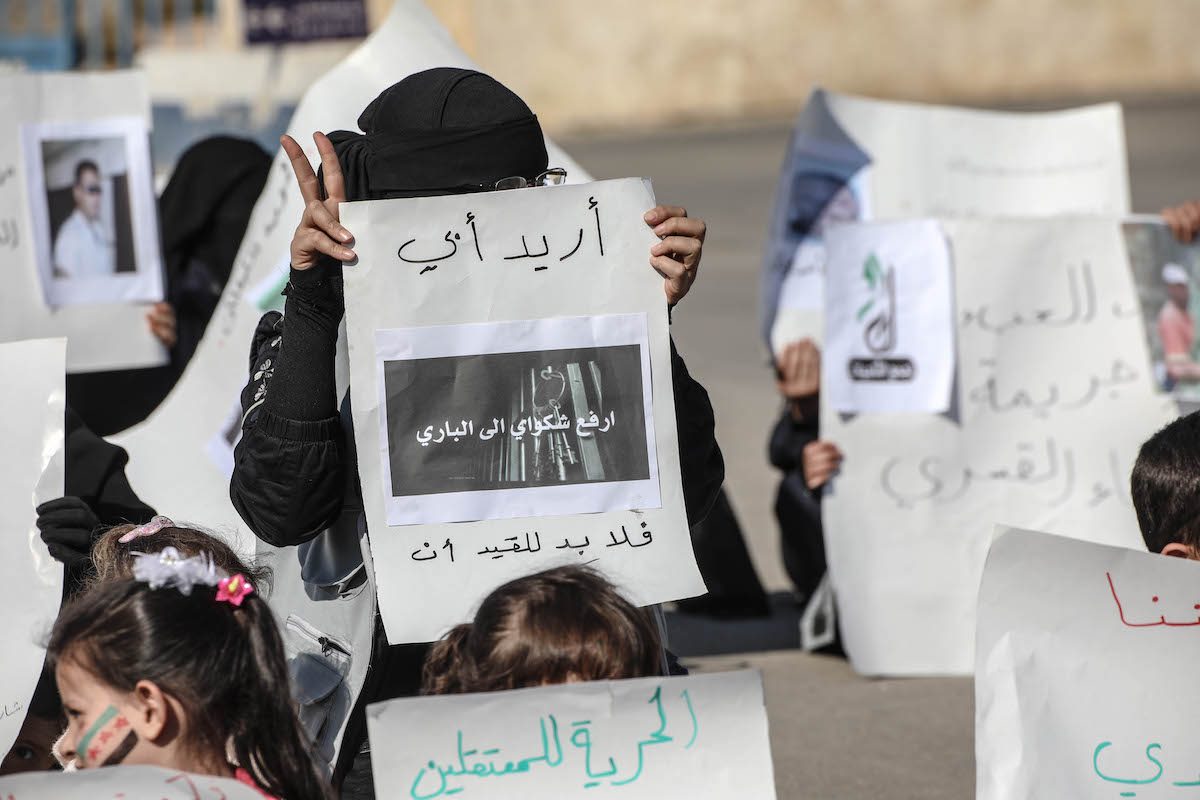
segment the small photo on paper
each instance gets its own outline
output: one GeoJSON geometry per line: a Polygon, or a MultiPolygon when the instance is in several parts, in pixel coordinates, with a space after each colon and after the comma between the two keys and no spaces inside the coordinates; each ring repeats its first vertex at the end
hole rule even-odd
{"type": "Polygon", "coordinates": [[[31,214],[36,265],[46,304],[52,307],[82,304],[155,301],[162,299],[161,269],[157,243],[156,208],[149,171],[147,132],[142,122],[131,117],[73,123],[39,123],[22,126],[28,209],[31,214]]]}
{"type": "Polygon", "coordinates": [[[1200,316],[1200,246],[1180,244],[1165,225],[1159,222],[1130,221],[1122,225],[1145,328],[1145,334],[1157,385],[1187,406],[1181,410],[1200,409],[1200,350],[1196,335],[1196,321],[1200,316]]]}
{"type": "Polygon", "coordinates": [[[604,511],[659,506],[654,446],[650,378],[644,315],[619,316],[468,325],[378,332],[384,427],[382,448],[389,506],[389,525],[604,511]]]}

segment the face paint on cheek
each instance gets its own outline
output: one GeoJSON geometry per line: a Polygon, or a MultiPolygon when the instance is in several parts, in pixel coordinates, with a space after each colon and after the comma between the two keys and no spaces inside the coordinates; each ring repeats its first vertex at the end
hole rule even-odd
{"type": "Polygon", "coordinates": [[[84,767],[107,766],[120,763],[130,752],[137,743],[137,737],[128,721],[115,707],[110,704],[82,736],[77,747],[77,758],[84,767]]]}

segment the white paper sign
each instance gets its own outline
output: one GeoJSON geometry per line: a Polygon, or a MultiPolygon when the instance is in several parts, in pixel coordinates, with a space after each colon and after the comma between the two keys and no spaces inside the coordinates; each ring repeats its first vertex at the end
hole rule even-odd
{"type": "MultiPolygon", "coordinates": [[[[210,457],[216,437],[227,438],[229,405],[247,383],[247,357],[255,326],[274,286],[278,286],[280,263],[287,260],[291,238],[304,206],[287,158],[280,149],[252,215],[229,280],[199,348],[168,398],[144,423],[113,439],[130,453],[127,475],[143,500],[178,520],[192,520],[224,535],[243,553],[254,553],[255,541],[229,500],[228,457],[210,457]]],[[[397,0],[385,22],[358,48],[306,91],[287,129],[317,166],[320,162],[311,138],[313,131],[354,130],[359,113],[384,89],[416,71],[445,66],[476,68],[420,0],[397,0]]],[[[589,180],[588,174],[549,139],[550,165],[566,167],[571,182],[589,180]]],[[[338,386],[345,387],[344,350],[338,386]]]]}
{"type": "Polygon", "coordinates": [[[0,318],[0,342],[55,335],[68,337],[67,369],[73,373],[166,364],[168,352],[151,333],[145,319],[146,305],[163,298],[162,271],[149,151],[150,109],[145,77],[139,72],[102,73],[22,73],[0,76],[0,189],[0,252],[9,266],[0,318]]]}
{"type": "Polygon", "coordinates": [[[361,483],[383,620],[391,642],[429,641],[469,617],[485,594],[509,579],[565,563],[593,563],[641,605],[692,596],[705,591],[692,555],[681,486],[666,312],[660,276],[646,266],[646,252],[655,238],[641,217],[655,202],[644,181],[629,179],[577,186],[343,204],[342,220],[355,234],[359,263],[344,270],[353,413],[361,483]]]}
{"type": "Polygon", "coordinates": [[[217,800],[262,800],[263,795],[255,789],[232,779],[186,773],[158,767],[142,766],[117,766],[65,773],[59,772],[28,772],[0,778],[0,796],[7,800],[41,800],[48,797],[57,800],[96,800],[100,798],[119,798],[123,800],[194,800],[198,798],[217,800]]]}
{"type": "Polygon", "coordinates": [[[775,791],[761,678],[755,670],[676,677],[581,683],[491,693],[403,698],[368,706],[367,717],[376,792],[381,796],[426,800],[446,796],[468,798],[577,798],[597,795],[649,800],[665,797],[708,798],[775,798],[775,791]]]}
{"type": "MultiPolygon", "coordinates": [[[[1115,545],[1141,547],[1128,492],[1128,474],[1141,443],[1175,415],[1172,403],[1155,389],[1118,218],[1078,218],[1057,220],[943,221],[953,254],[958,368],[952,406],[945,414],[871,414],[842,419],[826,400],[821,417],[821,437],[836,443],[846,457],[823,502],[826,547],[844,642],[855,669],[864,674],[969,674],[973,666],[975,597],[993,523],[1051,529],[1073,537],[1115,545]]],[[[826,359],[823,380],[827,386],[837,365],[826,359]]]]}
{"type": "Polygon", "coordinates": [[[0,663],[0,753],[7,753],[16,738],[40,674],[45,654],[42,639],[57,613],[62,591],[62,565],[50,557],[36,526],[36,506],[63,495],[64,375],[66,340],[54,339],[0,344],[0,374],[4,375],[4,391],[0,396],[0,438],[4,443],[4,457],[0,462],[0,566],[0,585],[5,586],[5,651],[0,663]]]}
{"type": "Polygon", "coordinates": [[[800,337],[820,338],[823,329],[817,284],[822,240],[835,224],[859,220],[923,217],[1030,217],[1069,214],[1128,214],[1129,207],[1128,174],[1121,109],[1115,103],[1051,112],[1001,112],[878,100],[817,90],[811,96],[796,123],[778,188],[764,266],[761,305],[764,334],[775,352],[800,337]]]}
{"type": "Polygon", "coordinates": [[[847,225],[830,233],[826,348],[823,355],[829,380],[823,387],[831,407],[841,413],[900,412],[945,412],[949,407],[955,363],[952,271],[945,238],[935,220],[921,220],[856,227],[847,225]]]}
{"type": "Polygon", "coordinates": [[[1128,171],[1121,106],[1115,103],[1047,112],[1004,112],[878,100],[822,91],[810,100],[817,103],[822,96],[836,122],[871,158],[869,185],[874,219],[920,216],[982,216],[1031,217],[1068,214],[1124,215],[1129,212],[1128,171]]]}
{"type": "Polygon", "coordinates": [[[1200,748],[1191,711],[1200,703],[1200,689],[1190,678],[1200,658],[1200,566],[1194,562],[1002,527],[991,547],[980,588],[976,678],[977,799],[984,800],[1085,797],[1116,800],[1190,797],[1200,789],[1200,748]]]}

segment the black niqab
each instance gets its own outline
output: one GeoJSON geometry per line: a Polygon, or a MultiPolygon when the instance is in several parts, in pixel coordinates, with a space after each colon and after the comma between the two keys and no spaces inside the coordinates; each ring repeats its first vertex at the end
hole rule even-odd
{"type": "Polygon", "coordinates": [[[435,68],[411,75],[383,91],[362,113],[357,122],[363,133],[336,131],[330,134],[343,171],[348,201],[445,194],[478,191],[510,176],[532,178],[547,168],[548,159],[542,131],[535,115],[517,95],[492,78],[476,71],[456,68],[435,68]]]}

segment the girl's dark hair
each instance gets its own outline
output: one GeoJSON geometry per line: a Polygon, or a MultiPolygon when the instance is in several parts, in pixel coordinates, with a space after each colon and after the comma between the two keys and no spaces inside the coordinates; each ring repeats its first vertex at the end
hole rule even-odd
{"type": "Polygon", "coordinates": [[[91,554],[95,572],[84,586],[85,590],[100,583],[132,578],[132,553],[138,552],[151,553],[160,552],[167,547],[175,547],[183,557],[193,557],[202,553],[208,553],[217,567],[229,574],[243,574],[258,592],[269,595],[271,571],[268,567],[248,564],[239,557],[236,552],[216,535],[192,526],[178,525],[164,527],[157,531],[125,543],[119,541],[121,537],[138,526],[127,524],[109,528],[94,543],[91,554]]]}
{"type": "Polygon", "coordinates": [[[540,572],[502,585],[484,599],[472,623],[458,625],[432,646],[424,664],[422,694],[445,694],[504,690],[565,682],[643,677],[661,674],[661,638],[648,613],[625,600],[610,582],[589,567],[567,566],[540,572]]]}
{"type": "Polygon", "coordinates": [[[266,602],[257,594],[246,595],[240,607],[216,600],[216,588],[197,584],[187,596],[172,588],[151,589],[145,582],[120,580],[96,585],[67,604],[54,625],[47,646],[47,661],[51,668],[68,660],[117,691],[132,692],[139,680],[148,680],[179,701],[187,712],[186,744],[200,759],[212,758],[214,768],[225,762],[226,743],[231,737],[236,760],[268,793],[291,800],[331,797],[290,699],[286,658],[278,626],[266,602]]]}

